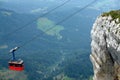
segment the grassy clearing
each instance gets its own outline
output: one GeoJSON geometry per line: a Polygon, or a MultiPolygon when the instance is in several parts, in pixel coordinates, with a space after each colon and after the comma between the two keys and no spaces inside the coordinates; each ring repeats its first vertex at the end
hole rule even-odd
{"type": "Polygon", "coordinates": [[[48,35],[55,36],[58,38],[56,39],[61,39],[62,37],[60,34],[61,31],[64,30],[64,27],[59,25],[54,25],[56,24],[52,21],[46,18],[40,18],[40,20],[39,18],[37,23],[38,29],[39,29],[48,35]]]}

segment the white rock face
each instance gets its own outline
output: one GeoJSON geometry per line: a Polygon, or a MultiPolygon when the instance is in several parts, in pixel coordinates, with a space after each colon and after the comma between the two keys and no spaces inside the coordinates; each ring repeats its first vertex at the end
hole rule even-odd
{"type": "Polygon", "coordinates": [[[94,75],[93,80],[120,80],[120,26],[119,19],[114,20],[113,21],[111,16],[109,16],[103,17],[101,16],[97,18],[93,26],[91,33],[92,42],[91,43],[91,47],[92,55],[91,53],[90,58],[92,62],[94,70],[94,75]]]}

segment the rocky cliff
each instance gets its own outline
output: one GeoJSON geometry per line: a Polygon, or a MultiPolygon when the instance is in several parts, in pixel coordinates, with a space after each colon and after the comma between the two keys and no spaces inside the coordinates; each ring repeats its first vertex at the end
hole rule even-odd
{"type": "Polygon", "coordinates": [[[120,10],[116,10],[118,11],[111,11],[107,13],[104,13],[97,18],[95,22],[91,31],[91,36],[92,40],[91,44],[91,48],[92,54],[91,52],[90,58],[92,62],[94,70],[94,75],[93,80],[120,80],[120,10]]]}

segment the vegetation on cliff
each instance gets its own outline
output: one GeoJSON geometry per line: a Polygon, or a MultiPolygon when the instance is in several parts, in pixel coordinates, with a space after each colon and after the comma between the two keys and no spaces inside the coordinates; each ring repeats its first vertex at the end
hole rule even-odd
{"type": "Polygon", "coordinates": [[[109,14],[112,18],[114,20],[118,18],[120,23],[120,10],[116,10],[114,11],[107,12],[102,14],[103,18],[105,16],[109,16],[109,14]]]}

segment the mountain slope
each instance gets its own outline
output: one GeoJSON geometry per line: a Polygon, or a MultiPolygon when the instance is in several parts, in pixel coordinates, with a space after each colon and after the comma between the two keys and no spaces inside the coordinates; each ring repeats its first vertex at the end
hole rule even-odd
{"type": "MultiPolygon", "coordinates": [[[[89,13],[93,13],[93,11],[89,10],[84,10],[88,12],[88,13],[84,12],[82,12],[79,14],[74,16],[70,19],[67,21],[62,23],[55,27],[48,33],[45,32],[48,28],[54,25],[61,20],[65,18],[69,14],[73,11],[73,12],[77,10],[79,8],[71,8],[73,9],[67,8],[65,8],[61,10],[58,10],[48,15],[43,18],[40,17],[40,18],[29,25],[24,26],[24,25],[40,15],[38,12],[38,14],[24,13],[18,13],[13,11],[2,9],[0,12],[0,36],[0,57],[1,55],[0,62],[0,67],[1,71],[0,72],[2,73],[3,68],[7,69],[5,73],[7,77],[7,72],[9,72],[7,63],[10,59],[12,54],[8,54],[8,51],[12,48],[20,45],[31,39],[37,35],[41,35],[36,39],[34,40],[30,43],[24,46],[17,51],[16,52],[16,56],[18,60],[20,58],[24,60],[25,64],[25,71],[24,75],[27,75],[28,80],[45,80],[62,79],[83,80],[88,80],[89,76],[91,76],[93,72],[92,71],[92,66],[89,59],[90,49],[90,45],[89,47],[90,40],[89,36],[90,26],[91,26],[94,19],[93,18],[94,15],[89,15],[87,14],[89,13]],[[16,29],[21,28],[19,27],[23,27],[25,28],[16,31],[16,29]],[[8,33],[13,32],[12,35],[8,33]],[[87,15],[86,17],[82,16],[83,15],[87,15]]],[[[16,76],[12,76],[14,77],[18,76],[17,74],[16,76]]]]}

